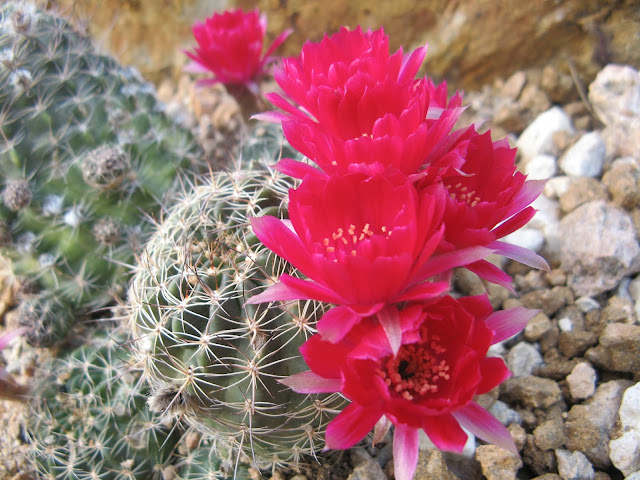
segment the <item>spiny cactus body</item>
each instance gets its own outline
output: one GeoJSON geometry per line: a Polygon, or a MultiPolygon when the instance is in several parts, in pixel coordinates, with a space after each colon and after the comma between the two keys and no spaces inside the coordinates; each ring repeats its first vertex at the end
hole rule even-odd
{"type": "Polygon", "coordinates": [[[243,451],[259,468],[275,465],[297,465],[304,453],[312,453],[323,447],[324,427],[343,400],[337,396],[308,396],[297,394],[279,383],[278,379],[307,369],[298,352],[299,347],[314,330],[315,323],[321,313],[319,304],[312,302],[294,302],[283,306],[247,305],[246,300],[274,282],[283,273],[295,274],[289,265],[269,252],[252,233],[248,218],[265,214],[286,215],[286,200],[291,181],[274,171],[258,169],[214,173],[207,182],[187,193],[170,211],[146,246],[129,292],[130,312],[129,320],[147,377],[151,379],[155,393],[150,402],[151,409],[180,414],[194,427],[237,454],[243,451]]]}
{"type": "Polygon", "coordinates": [[[101,333],[68,355],[55,359],[46,368],[47,374],[35,391],[31,406],[32,410],[27,420],[27,428],[31,443],[30,459],[39,478],[51,480],[75,479],[128,480],[166,480],[163,472],[178,460],[174,451],[179,436],[177,431],[146,408],[147,390],[138,372],[133,371],[128,352],[116,340],[101,333]]]}
{"type": "Polygon", "coordinates": [[[12,261],[15,273],[24,283],[24,292],[30,295],[20,312],[25,324],[33,328],[29,340],[35,344],[46,344],[63,336],[76,315],[103,307],[124,289],[127,267],[142,242],[146,216],[156,216],[161,200],[175,183],[176,171],[203,161],[190,132],[179,127],[164,114],[151,85],[143,81],[135,70],[120,66],[114,59],[97,53],[89,39],[78,33],[63,19],[37,9],[26,2],[9,1],[0,6],[0,222],[3,232],[0,248],[12,261]]]}

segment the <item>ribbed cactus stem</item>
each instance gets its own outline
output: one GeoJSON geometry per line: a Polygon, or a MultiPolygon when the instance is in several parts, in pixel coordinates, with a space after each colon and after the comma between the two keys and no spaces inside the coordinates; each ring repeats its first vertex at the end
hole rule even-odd
{"type": "Polygon", "coordinates": [[[307,369],[297,349],[313,333],[322,309],[318,302],[298,301],[283,305],[247,305],[246,300],[277,280],[282,273],[297,274],[291,266],[265,248],[252,233],[248,218],[268,213],[285,217],[287,196],[291,181],[277,172],[264,168],[214,173],[201,185],[188,192],[172,207],[145,248],[129,291],[130,325],[141,362],[155,392],[150,401],[152,409],[183,416],[193,427],[226,446],[233,455],[243,452],[259,467],[278,465],[297,466],[305,455],[323,448],[323,429],[343,400],[337,396],[312,396],[297,394],[278,382],[282,378],[307,369]]]}
{"type": "Polygon", "coordinates": [[[144,220],[158,215],[161,201],[176,184],[179,170],[205,166],[206,162],[191,134],[165,115],[152,86],[144,81],[135,70],[122,67],[112,58],[98,53],[88,38],[74,30],[66,20],[38,9],[26,1],[7,1],[0,5],[0,222],[4,227],[0,253],[13,260],[13,270],[22,283],[29,284],[29,315],[23,318],[23,324],[34,328],[29,340],[39,346],[62,339],[77,317],[104,307],[124,292],[128,270],[152,222],[144,220]],[[36,311],[47,312],[53,308],[52,315],[35,316],[36,311]],[[47,333],[44,338],[35,338],[38,331],[47,333]],[[47,326],[39,323],[56,320],[47,326]]]}

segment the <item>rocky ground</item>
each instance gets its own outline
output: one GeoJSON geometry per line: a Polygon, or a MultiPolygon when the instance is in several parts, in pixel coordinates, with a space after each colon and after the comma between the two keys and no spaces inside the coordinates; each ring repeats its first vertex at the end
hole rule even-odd
{"type": "MultiPolygon", "coordinates": [[[[495,139],[506,137],[519,149],[519,168],[531,178],[550,178],[543,195],[533,203],[539,211],[529,225],[512,236],[509,240],[537,251],[550,261],[551,273],[536,271],[512,262],[501,264],[514,278],[516,293],[490,286],[491,299],[496,307],[524,306],[541,310],[518,336],[497,346],[492,354],[504,356],[514,376],[479,400],[510,429],[520,452],[520,457],[472,438],[461,456],[433,450],[427,438],[423,438],[416,480],[505,480],[514,479],[561,480],[640,480],[640,275],[640,246],[640,73],[628,67],[611,65],[603,69],[591,85],[582,85],[578,79],[549,69],[517,73],[479,91],[465,94],[466,111],[460,123],[478,122],[491,129],[495,139]]],[[[158,90],[168,109],[195,130],[209,156],[223,163],[229,160],[229,150],[244,133],[240,109],[222,88],[195,90],[192,80],[185,76],[176,83],[166,81],[158,90]]],[[[274,472],[271,480],[393,480],[392,446],[389,437],[375,448],[364,444],[347,452],[331,452],[303,472],[274,472]]],[[[25,467],[18,460],[22,448],[19,420],[23,410],[19,404],[1,401],[0,478],[19,478],[25,467]]],[[[475,275],[461,270],[456,276],[456,289],[465,294],[480,294],[485,288],[475,275]]],[[[29,370],[8,348],[3,359],[23,381],[29,381],[29,370]]],[[[8,313],[3,329],[13,321],[8,313]]]]}

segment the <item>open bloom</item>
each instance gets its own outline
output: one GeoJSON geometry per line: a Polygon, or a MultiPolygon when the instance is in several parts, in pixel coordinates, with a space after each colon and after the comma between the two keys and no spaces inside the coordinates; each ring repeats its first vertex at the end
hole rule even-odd
{"type": "Polygon", "coordinates": [[[282,66],[273,75],[291,102],[274,92],[266,97],[287,113],[265,113],[264,118],[282,121],[284,133],[291,145],[316,163],[324,173],[333,174],[343,173],[351,164],[364,163],[368,164],[377,163],[395,168],[407,174],[416,173],[420,165],[442,155],[431,155],[438,152],[444,139],[461,113],[461,98],[457,95],[448,101],[445,83],[438,86],[426,78],[416,81],[414,78],[426,54],[426,47],[419,48],[404,58],[401,49],[390,56],[388,38],[382,30],[363,32],[359,27],[351,32],[343,27],[339,32],[316,43],[309,42],[304,45],[300,56],[283,60],[282,66]]]}
{"type": "Polygon", "coordinates": [[[485,248],[474,248],[449,253],[442,257],[431,257],[443,237],[442,214],[444,203],[444,189],[437,184],[418,192],[412,182],[400,172],[387,169],[370,169],[366,168],[337,177],[307,175],[298,189],[290,191],[289,222],[266,216],[251,219],[253,231],[265,246],[289,262],[310,279],[304,280],[283,274],[277,283],[260,294],[249,299],[249,303],[283,300],[312,299],[340,305],[325,315],[318,326],[326,338],[336,342],[360,318],[382,312],[381,321],[391,329],[396,322],[383,313],[384,306],[395,303],[430,298],[447,290],[448,282],[430,282],[426,280],[443,271],[486,257],[491,251],[485,248]]]}
{"type": "Polygon", "coordinates": [[[256,94],[258,93],[257,81],[266,71],[267,65],[275,59],[271,55],[279,45],[291,34],[291,30],[287,30],[278,36],[267,51],[263,55],[263,43],[266,30],[266,16],[260,15],[258,9],[245,13],[240,8],[213,15],[203,22],[196,22],[192,28],[193,33],[198,45],[193,52],[185,52],[194,62],[187,67],[192,71],[200,73],[213,73],[214,78],[201,81],[200,84],[211,84],[218,83],[243,85],[256,94]]]}
{"type": "MultiPolygon", "coordinates": [[[[432,185],[434,178],[445,186],[448,194],[444,216],[445,232],[440,248],[444,252],[479,245],[488,246],[498,253],[536,268],[549,269],[546,261],[530,250],[497,240],[520,228],[534,216],[536,210],[529,205],[541,192],[546,182],[542,180],[526,181],[526,176],[515,170],[516,149],[510,147],[506,138],[493,143],[490,132],[479,134],[473,127],[459,134],[456,144],[451,147],[452,151],[463,149],[464,164],[459,168],[450,168],[431,177],[427,176],[417,181],[418,189],[432,185]]],[[[510,277],[487,261],[481,260],[465,267],[490,281],[508,286],[510,282],[510,277]]]]}
{"type": "Polygon", "coordinates": [[[486,357],[489,346],[519,332],[536,311],[519,308],[494,313],[486,296],[455,299],[447,297],[409,306],[398,313],[402,332],[402,345],[395,356],[381,325],[372,318],[365,319],[357,325],[338,343],[327,342],[321,335],[313,335],[300,349],[311,370],[287,378],[281,382],[302,393],[340,392],[352,402],[326,428],[326,444],[328,448],[346,449],[358,442],[382,419],[394,423],[394,457],[397,479],[404,480],[412,478],[418,458],[418,432],[422,428],[438,448],[460,452],[466,443],[467,436],[462,427],[484,440],[518,453],[509,433],[502,424],[474,401],[474,396],[487,392],[505,380],[510,374],[502,358],[486,357]]]}

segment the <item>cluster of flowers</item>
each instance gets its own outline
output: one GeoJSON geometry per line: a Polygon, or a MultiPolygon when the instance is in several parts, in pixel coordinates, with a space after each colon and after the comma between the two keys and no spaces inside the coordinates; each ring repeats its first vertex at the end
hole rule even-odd
{"type": "Polygon", "coordinates": [[[283,274],[277,283],[250,299],[249,303],[313,298],[333,305],[317,323],[317,332],[300,348],[310,370],[285,378],[282,383],[301,393],[339,392],[352,402],[327,425],[326,448],[349,449],[374,428],[374,439],[382,437],[393,423],[395,475],[400,480],[413,478],[418,458],[418,433],[421,428],[438,448],[460,452],[468,439],[465,431],[517,453],[507,428],[474,401],[474,396],[490,391],[510,375],[502,358],[486,357],[489,347],[519,332],[536,312],[522,308],[494,312],[486,295],[458,298],[448,295],[453,268],[464,266],[487,281],[510,287],[512,278],[485,259],[494,252],[537,268],[549,268],[544,260],[531,251],[499,240],[526,224],[536,212],[530,205],[544,187],[543,181],[528,181],[515,167],[515,152],[506,141],[492,142],[489,132],[480,135],[473,126],[452,130],[462,111],[460,95],[448,97],[445,84],[436,85],[428,78],[415,78],[427,51],[425,46],[403,56],[402,49],[390,55],[388,37],[382,32],[343,29],[317,43],[306,42],[299,57],[285,59],[274,75],[284,94],[272,93],[266,97],[281,110],[257,115],[263,119],[280,122],[290,144],[318,166],[283,158],[274,168],[303,182],[289,193],[289,221],[267,216],[251,219],[254,234],[271,250],[291,263],[308,278],[302,279],[283,274]]]}

